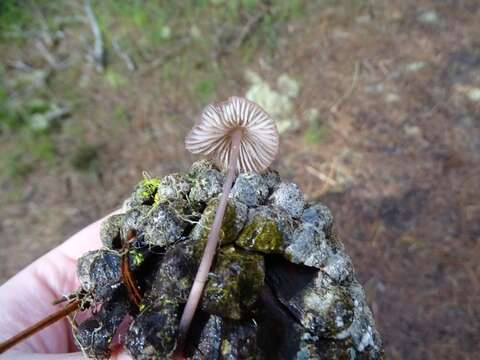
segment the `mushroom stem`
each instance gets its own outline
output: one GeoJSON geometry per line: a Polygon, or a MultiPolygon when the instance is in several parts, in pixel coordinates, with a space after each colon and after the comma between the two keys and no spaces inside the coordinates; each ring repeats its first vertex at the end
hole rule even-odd
{"type": "Polygon", "coordinates": [[[182,353],[185,339],[197,307],[199,303],[215,256],[216,250],[219,240],[219,235],[227,204],[229,194],[235,178],[238,159],[240,152],[240,145],[243,133],[242,129],[235,129],[231,134],[231,149],[227,175],[214,220],[200,264],[179,324],[179,329],[177,353],[182,353]]]}

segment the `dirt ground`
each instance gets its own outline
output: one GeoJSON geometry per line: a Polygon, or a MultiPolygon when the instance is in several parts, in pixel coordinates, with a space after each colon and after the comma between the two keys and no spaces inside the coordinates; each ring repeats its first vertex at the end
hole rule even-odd
{"type": "MultiPolygon", "coordinates": [[[[144,171],[157,175],[186,169],[193,159],[183,148],[183,138],[206,101],[223,99],[231,95],[248,93],[253,84],[245,72],[255,72],[272,92],[282,87],[281,76],[287,74],[299,88],[279,100],[290,101],[287,129],[282,132],[280,154],[275,164],[283,176],[300,184],[311,200],[320,200],[331,208],[336,220],[336,229],[352,257],[359,278],[365,287],[390,359],[476,359],[480,351],[480,193],[480,13],[479,1],[349,1],[324,1],[309,6],[308,11],[270,23],[270,16],[254,20],[262,25],[238,27],[249,39],[237,38],[236,48],[223,44],[205,66],[202,51],[175,46],[182,41],[175,39],[157,53],[163,63],[151,68],[151,58],[138,58],[138,69],[128,72],[120,59],[110,61],[117,73],[98,74],[92,66],[74,64],[75,70],[60,71],[48,85],[52,90],[49,97],[74,99],[82,94],[62,128],[53,133],[56,160],[51,164],[36,160],[26,175],[2,177],[0,220],[0,278],[1,282],[82,227],[120,205],[144,171]],[[255,32],[278,25],[274,47],[255,45],[255,32]],[[216,79],[212,91],[208,91],[210,70],[216,79]],[[85,155],[87,166],[71,160],[85,155]],[[194,76],[201,78],[198,89],[194,76]],[[81,85],[88,74],[89,83],[81,85]],[[97,80],[106,76],[108,83],[97,80]]],[[[19,71],[11,62],[22,59],[38,69],[46,60],[35,60],[28,48],[29,40],[18,45],[3,43],[1,56],[7,80],[19,71]]],[[[0,152],[5,154],[20,146],[13,134],[3,131],[0,152]]],[[[251,17],[239,19],[240,24],[249,24],[251,17]]],[[[110,27],[119,30],[124,25],[113,22],[110,27]]]]}

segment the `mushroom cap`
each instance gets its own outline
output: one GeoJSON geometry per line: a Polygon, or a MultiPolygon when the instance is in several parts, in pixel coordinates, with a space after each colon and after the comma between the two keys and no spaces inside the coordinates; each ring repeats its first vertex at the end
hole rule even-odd
{"type": "Polygon", "coordinates": [[[225,170],[228,166],[232,145],[231,133],[238,129],[242,129],[239,158],[237,164],[237,172],[251,171],[258,172],[267,168],[274,159],[278,151],[279,139],[278,132],[274,122],[268,114],[257,104],[243,98],[234,96],[223,102],[208,105],[203,111],[200,118],[185,139],[186,149],[195,154],[201,154],[211,157],[225,170]]]}

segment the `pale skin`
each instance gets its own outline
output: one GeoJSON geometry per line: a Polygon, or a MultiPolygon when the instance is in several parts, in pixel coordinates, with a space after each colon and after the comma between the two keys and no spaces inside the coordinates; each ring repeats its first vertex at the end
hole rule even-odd
{"type": "MultiPolygon", "coordinates": [[[[87,251],[100,248],[99,228],[102,219],[85,228],[28,266],[0,287],[0,307],[2,316],[0,318],[0,343],[62,307],[62,305],[51,305],[53,301],[78,289],[79,283],[76,277],[76,260],[87,251]]],[[[64,318],[20,343],[0,356],[2,359],[85,359],[74,345],[70,323],[64,318]]],[[[112,359],[130,359],[125,353],[112,354],[112,359]]],[[[82,321],[82,315],[78,319],[82,321]]]]}

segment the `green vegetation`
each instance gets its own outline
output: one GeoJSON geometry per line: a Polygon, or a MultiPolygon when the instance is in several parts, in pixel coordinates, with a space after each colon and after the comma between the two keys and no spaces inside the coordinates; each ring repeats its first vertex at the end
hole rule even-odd
{"type": "MultiPolygon", "coordinates": [[[[107,99],[112,93],[151,103],[176,91],[188,100],[191,108],[201,108],[205,103],[216,100],[220,85],[232,77],[232,67],[240,77],[259,52],[274,52],[288,22],[305,14],[305,1],[278,0],[272,3],[259,0],[209,0],[177,2],[173,1],[151,2],[140,0],[125,1],[107,0],[92,0],[92,8],[101,30],[107,63],[103,73],[96,72],[88,60],[94,41],[90,25],[78,19],[84,6],[73,6],[71,2],[46,0],[40,3],[6,0],[0,2],[0,51],[7,55],[3,61],[17,62],[21,67],[12,67],[5,62],[0,64],[0,134],[5,148],[14,150],[0,152],[0,163],[4,168],[2,181],[27,177],[39,167],[69,166],[79,172],[96,172],[99,168],[99,145],[113,137],[119,136],[131,126],[131,117],[124,102],[116,101],[111,109],[107,99]],[[95,145],[80,143],[92,128],[92,120],[101,123],[101,134],[95,145]],[[149,87],[149,93],[139,92],[151,74],[160,79],[156,88],[149,87]],[[127,71],[125,59],[114,46],[114,42],[120,46],[120,52],[128,56],[137,67],[137,71],[127,71]],[[44,44],[47,53],[60,64],[66,59],[66,67],[53,67],[44,51],[39,51],[39,42],[44,44]],[[54,116],[60,109],[69,109],[59,117],[54,116]]],[[[177,124],[185,120],[175,113],[163,120],[177,124]]]]}
{"type": "Polygon", "coordinates": [[[257,251],[263,253],[278,253],[282,250],[283,244],[283,237],[275,222],[257,215],[242,231],[236,243],[238,245],[246,250],[257,251]]]}
{"type": "Polygon", "coordinates": [[[263,257],[259,254],[251,253],[235,249],[232,245],[223,248],[218,255],[214,269],[212,271],[215,275],[210,277],[205,288],[201,307],[211,312],[231,319],[239,320],[245,312],[255,303],[259,291],[264,284],[264,278],[265,278],[263,257]]]}
{"type": "MultiPolygon", "coordinates": [[[[195,235],[195,253],[200,255],[202,254],[208,239],[208,235],[213,224],[217,208],[219,203],[219,199],[211,199],[204,211],[201,219],[199,223],[200,226],[195,235]]],[[[219,236],[219,244],[223,246],[224,245],[229,244],[235,241],[235,235],[236,237],[235,229],[236,212],[234,204],[228,201],[219,236]]]]}
{"type": "Polygon", "coordinates": [[[21,31],[25,29],[32,20],[32,14],[24,9],[24,6],[21,1],[17,0],[4,0],[0,2],[0,40],[4,40],[8,33],[15,31],[20,35],[21,31]]]}

